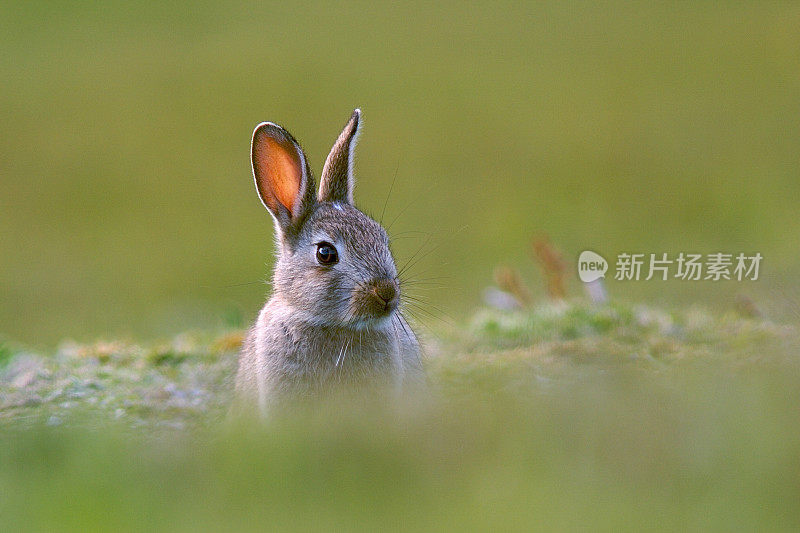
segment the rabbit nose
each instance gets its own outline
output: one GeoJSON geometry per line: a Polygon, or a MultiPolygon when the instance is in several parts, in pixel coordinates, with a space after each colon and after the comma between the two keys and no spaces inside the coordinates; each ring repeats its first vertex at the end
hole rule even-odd
{"type": "Polygon", "coordinates": [[[392,280],[385,279],[383,280],[373,280],[371,289],[371,293],[387,308],[391,308],[396,307],[397,301],[397,288],[396,283],[392,280]]]}

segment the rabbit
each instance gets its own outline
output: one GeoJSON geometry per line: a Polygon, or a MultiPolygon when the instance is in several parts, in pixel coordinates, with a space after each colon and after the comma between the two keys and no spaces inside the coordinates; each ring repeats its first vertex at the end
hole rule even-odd
{"type": "Polygon", "coordinates": [[[401,312],[401,289],[386,230],[354,205],[353,158],[361,121],[361,110],[355,109],[326,159],[320,179],[319,194],[315,193],[314,180],[305,155],[296,139],[283,128],[271,122],[260,123],[254,130],[251,147],[252,170],[258,195],[274,220],[277,252],[271,295],[245,339],[240,353],[236,384],[237,398],[247,405],[255,403],[264,415],[276,399],[327,389],[341,383],[385,384],[392,390],[402,390],[407,384],[424,382],[419,341],[401,312]]]}

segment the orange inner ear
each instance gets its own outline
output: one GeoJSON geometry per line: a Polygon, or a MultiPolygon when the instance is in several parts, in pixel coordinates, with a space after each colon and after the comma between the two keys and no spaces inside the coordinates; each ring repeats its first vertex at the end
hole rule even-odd
{"type": "Polygon", "coordinates": [[[256,176],[262,198],[270,208],[277,209],[277,205],[273,205],[275,199],[291,213],[298,196],[302,175],[302,164],[295,148],[290,141],[282,142],[274,138],[266,136],[260,136],[259,142],[255,143],[254,152],[254,162],[256,166],[256,176]]]}

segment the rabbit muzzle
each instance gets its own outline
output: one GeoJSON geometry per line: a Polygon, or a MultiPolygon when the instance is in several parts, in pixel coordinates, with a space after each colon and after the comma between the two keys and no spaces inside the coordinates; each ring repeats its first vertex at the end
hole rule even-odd
{"type": "Polygon", "coordinates": [[[399,301],[399,287],[397,283],[394,279],[379,278],[371,280],[365,284],[359,303],[363,314],[377,318],[382,318],[392,313],[397,309],[399,301]]]}

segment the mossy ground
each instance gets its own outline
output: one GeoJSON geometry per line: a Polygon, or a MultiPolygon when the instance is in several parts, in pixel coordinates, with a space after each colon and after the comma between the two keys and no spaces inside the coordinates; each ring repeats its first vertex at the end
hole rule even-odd
{"type": "Polygon", "coordinates": [[[34,354],[4,342],[0,380],[0,431],[5,443],[0,454],[3,522],[9,527],[91,529],[254,530],[266,528],[414,529],[471,528],[528,530],[532,527],[624,529],[790,529],[799,525],[800,430],[796,421],[800,395],[799,334],[797,326],[693,308],[675,311],[619,303],[599,306],[573,301],[511,312],[483,309],[467,324],[426,339],[431,395],[389,405],[339,398],[303,406],[263,424],[231,422],[227,416],[240,331],[183,334],[167,342],[148,345],[119,341],[80,345],[66,342],[53,354],[34,354]]]}

